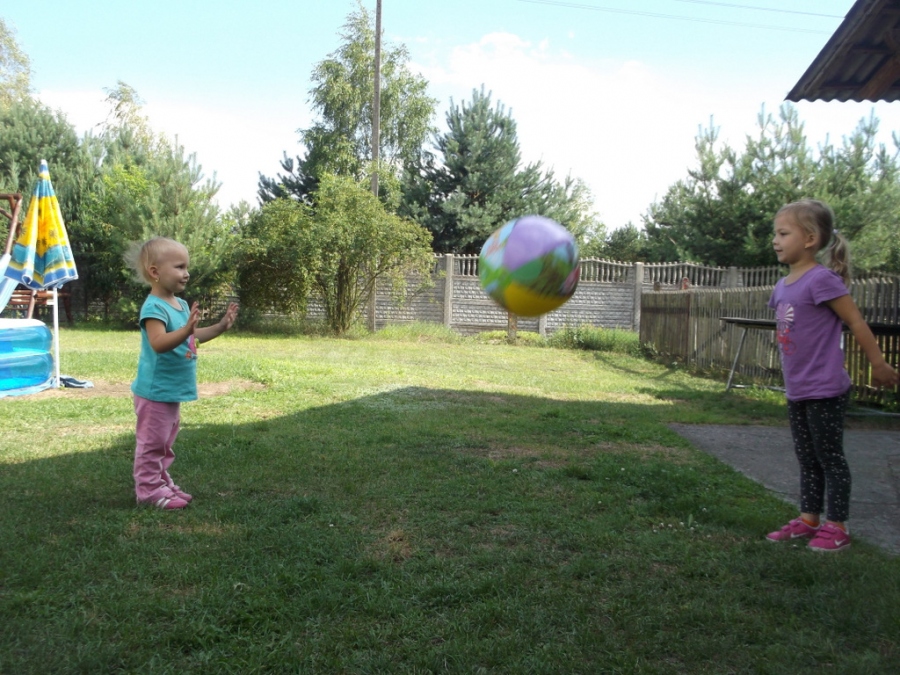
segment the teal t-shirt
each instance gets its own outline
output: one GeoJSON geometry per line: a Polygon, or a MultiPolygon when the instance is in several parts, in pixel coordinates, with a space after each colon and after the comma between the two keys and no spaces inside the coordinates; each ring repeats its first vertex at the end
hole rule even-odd
{"type": "Polygon", "coordinates": [[[180,309],[176,309],[160,298],[150,294],[144,302],[140,312],[141,346],[137,375],[131,387],[133,393],[146,399],[159,402],[183,402],[197,399],[196,373],[197,353],[194,334],[172,350],[164,353],[156,353],[150,344],[147,334],[145,323],[146,319],[156,319],[163,322],[166,332],[172,332],[185,326],[190,316],[189,307],[185,300],[178,298],[180,309]]]}

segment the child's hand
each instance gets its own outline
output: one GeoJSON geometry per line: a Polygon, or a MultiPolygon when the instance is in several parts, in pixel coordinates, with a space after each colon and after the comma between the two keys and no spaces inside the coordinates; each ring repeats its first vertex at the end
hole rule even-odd
{"type": "Polygon", "coordinates": [[[885,361],[872,367],[872,385],[882,387],[889,387],[896,386],[900,381],[900,375],[897,370],[892,367],[885,361]]]}
{"type": "Polygon", "coordinates": [[[233,302],[228,305],[225,313],[219,323],[223,331],[224,332],[232,327],[236,319],[238,311],[238,304],[233,302]]]}
{"type": "Polygon", "coordinates": [[[186,328],[188,329],[188,334],[194,334],[198,323],[200,319],[199,303],[195,301],[191,307],[189,318],[186,324],[186,328]]]}

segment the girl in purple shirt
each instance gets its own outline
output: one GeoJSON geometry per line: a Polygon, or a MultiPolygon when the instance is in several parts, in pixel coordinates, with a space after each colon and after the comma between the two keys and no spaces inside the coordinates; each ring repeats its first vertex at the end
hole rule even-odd
{"type": "Polygon", "coordinates": [[[849,256],[846,240],[835,230],[833,213],[826,204],[813,200],[802,200],[782,207],[775,216],[773,246],[779,262],[790,266],[789,274],[777,283],[769,302],[776,314],[776,332],[785,384],[789,419],[795,452],[800,465],[800,516],[766,537],[771,541],[809,538],[809,548],[823,552],[838,551],[850,546],[848,526],[851,477],[843,449],[844,415],[849,401],[851,381],[845,369],[841,340],[843,324],[848,327],[872,364],[871,379],[874,386],[895,386],[900,378],[896,370],[886,362],[874,336],[848,292],[849,256]],[[827,487],[826,522],[819,523],[827,487]],[[817,263],[817,255],[824,253],[827,266],[817,263]]]}

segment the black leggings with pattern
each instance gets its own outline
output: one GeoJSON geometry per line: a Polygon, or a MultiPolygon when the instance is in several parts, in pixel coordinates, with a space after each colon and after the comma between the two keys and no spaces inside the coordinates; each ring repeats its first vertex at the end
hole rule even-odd
{"type": "Polygon", "coordinates": [[[849,504],[851,489],[851,475],[843,450],[843,438],[844,418],[850,395],[849,391],[843,395],[833,398],[797,401],[788,401],[788,412],[795,452],[800,465],[800,510],[805,513],[818,514],[822,512],[825,491],[827,486],[827,520],[844,523],[849,517],[849,504]]]}

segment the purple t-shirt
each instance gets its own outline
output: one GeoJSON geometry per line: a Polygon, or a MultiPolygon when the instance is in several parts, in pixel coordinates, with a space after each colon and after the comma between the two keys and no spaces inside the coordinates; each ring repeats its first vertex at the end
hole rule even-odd
{"type": "Polygon", "coordinates": [[[844,367],[844,356],[841,346],[842,321],[825,303],[848,294],[848,290],[841,277],[830,269],[818,264],[789,285],[782,279],[778,281],[768,304],[776,313],[776,335],[780,351],[787,398],[793,400],[824,399],[843,395],[851,385],[850,377],[844,367]]]}

